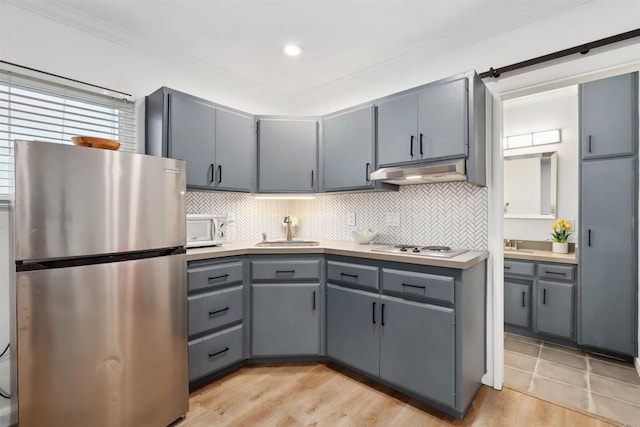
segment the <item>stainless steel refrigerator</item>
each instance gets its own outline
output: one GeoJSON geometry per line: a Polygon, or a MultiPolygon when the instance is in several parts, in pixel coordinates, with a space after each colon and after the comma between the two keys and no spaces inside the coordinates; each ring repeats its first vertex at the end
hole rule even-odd
{"type": "Polygon", "coordinates": [[[188,411],[188,381],[185,228],[185,162],[137,154],[32,141],[17,141],[15,145],[15,229],[18,407],[20,427],[41,426],[167,426],[188,411]]]}

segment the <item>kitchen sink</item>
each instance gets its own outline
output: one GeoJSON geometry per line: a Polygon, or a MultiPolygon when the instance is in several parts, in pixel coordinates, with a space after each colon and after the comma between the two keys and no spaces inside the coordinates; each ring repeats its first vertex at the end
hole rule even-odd
{"type": "Polygon", "coordinates": [[[528,253],[532,253],[534,252],[532,250],[520,249],[505,247],[503,248],[505,252],[509,252],[528,253]]]}
{"type": "Polygon", "coordinates": [[[319,246],[319,241],[295,240],[290,240],[292,241],[284,240],[277,240],[275,241],[264,241],[256,244],[257,247],[281,247],[304,246],[319,246]]]}

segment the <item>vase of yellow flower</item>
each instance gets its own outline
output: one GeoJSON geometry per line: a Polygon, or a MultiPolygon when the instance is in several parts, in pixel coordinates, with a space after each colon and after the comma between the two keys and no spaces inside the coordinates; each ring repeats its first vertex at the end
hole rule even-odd
{"type": "Polygon", "coordinates": [[[565,254],[568,253],[568,245],[567,240],[572,233],[570,231],[572,227],[571,224],[567,223],[564,219],[560,218],[552,225],[553,233],[551,233],[553,239],[552,248],[552,252],[565,254]]]}

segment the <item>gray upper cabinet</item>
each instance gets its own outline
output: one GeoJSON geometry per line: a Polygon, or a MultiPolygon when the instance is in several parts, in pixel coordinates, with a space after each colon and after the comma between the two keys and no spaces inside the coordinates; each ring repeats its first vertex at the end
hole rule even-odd
{"type": "Polygon", "coordinates": [[[544,280],[538,280],[537,287],[537,301],[536,332],[554,335],[565,338],[572,339],[574,335],[574,323],[575,319],[573,310],[574,304],[574,283],[563,283],[544,280]]]}
{"type": "Polygon", "coordinates": [[[418,93],[418,154],[420,159],[439,159],[463,157],[467,155],[468,139],[468,101],[467,78],[462,78],[446,83],[430,85],[418,93]]]}
{"type": "Polygon", "coordinates": [[[186,161],[186,180],[188,186],[201,187],[214,187],[214,181],[216,114],[215,108],[187,95],[170,93],[168,96],[169,100],[169,122],[168,126],[169,132],[168,157],[186,161]]]}
{"type": "Polygon", "coordinates": [[[388,99],[384,99],[378,103],[378,162],[379,166],[464,157],[468,156],[469,134],[469,101],[468,78],[464,76],[453,80],[447,79],[424,86],[418,90],[388,99]]]}
{"type": "Polygon", "coordinates": [[[581,181],[580,264],[581,344],[623,354],[634,355],[637,336],[635,327],[637,320],[635,307],[637,295],[637,261],[636,226],[637,198],[636,173],[637,161],[632,157],[616,158],[586,161],[581,164],[581,181]]]}
{"type": "Polygon", "coordinates": [[[328,283],[327,290],[327,355],[337,360],[375,376],[379,376],[379,338],[380,316],[379,312],[380,300],[378,295],[367,292],[339,287],[328,283]]]}
{"type": "Polygon", "coordinates": [[[186,179],[188,188],[207,190],[226,190],[244,192],[251,192],[252,166],[254,157],[253,142],[253,116],[218,105],[209,101],[167,88],[161,88],[146,97],[145,131],[146,145],[146,154],[186,160],[186,179]]]}
{"type": "Polygon", "coordinates": [[[392,297],[382,296],[380,300],[381,304],[380,361],[380,377],[394,384],[400,385],[419,394],[452,407],[455,407],[455,342],[454,309],[397,299],[392,297]]]}
{"type": "Polygon", "coordinates": [[[320,285],[316,283],[275,283],[257,284],[253,283],[251,287],[252,298],[252,356],[261,356],[317,355],[320,351],[320,285]]]}
{"type": "Polygon", "coordinates": [[[325,191],[336,191],[359,188],[367,189],[374,186],[368,175],[375,169],[374,158],[375,129],[374,118],[374,106],[369,106],[355,110],[323,118],[323,175],[325,191]]]}
{"type": "Polygon", "coordinates": [[[581,137],[581,151],[583,159],[621,155],[630,155],[636,152],[638,137],[637,119],[638,115],[638,73],[636,72],[590,82],[580,85],[580,115],[581,137]]]}
{"type": "Polygon", "coordinates": [[[377,145],[378,165],[383,166],[393,164],[405,163],[417,160],[416,141],[418,110],[418,93],[411,93],[381,101],[377,106],[378,140],[377,145]]]}
{"type": "Polygon", "coordinates": [[[258,192],[316,192],[318,188],[318,124],[317,120],[299,120],[260,118],[258,124],[258,192]]]}
{"type": "Polygon", "coordinates": [[[251,116],[218,109],[216,113],[216,135],[215,156],[216,160],[215,181],[215,189],[222,190],[247,191],[251,188],[252,165],[253,127],[253,120],[251,116]]]}

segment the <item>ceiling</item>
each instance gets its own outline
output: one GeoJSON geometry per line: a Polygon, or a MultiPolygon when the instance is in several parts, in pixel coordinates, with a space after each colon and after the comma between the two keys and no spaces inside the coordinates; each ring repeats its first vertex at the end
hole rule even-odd
{"type": "Polygon", "coordinates": [[[128,36],[152,45],[166,57],[188,58],[203,67],[222,71],[287,96],[299,96],[337,81],[352,78],[409,55],[439,55],[443,52],[454,50],[583,4],[586,0],[508,0],[370,1],[326,1],[316,0],[276,1],[271,0],[251,1],[237,0],[233,1],[101,0],[58,0],[60,7],[83,15],[94,25],[124,30],[128,36]],[[281,50],[286,42],[296,42],[302,46],[304,52],[298,57],[286,57],[281,50]]]}

